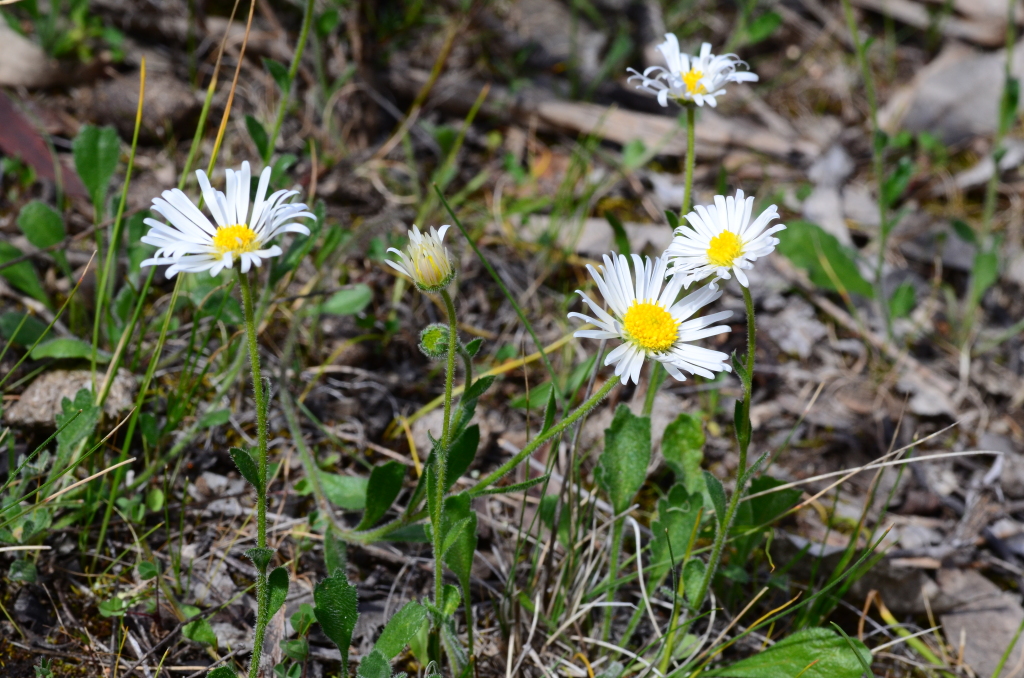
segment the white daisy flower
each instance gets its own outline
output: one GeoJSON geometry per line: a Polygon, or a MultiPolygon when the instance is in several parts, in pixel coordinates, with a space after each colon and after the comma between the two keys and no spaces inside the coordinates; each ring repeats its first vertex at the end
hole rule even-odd
{"type": "Polygon", "coordinates": [[[429,233],[422,232],[414,225],[408,232],[409,242],[405,253],[393,247],[387,251],[398,255],[400,261],[386,260],[387,264],[412,279],[419,289],[428,292],[437,292],[447,287],[455,277],[456,271],[448,251],[443,245],[443,238],[450,225],[444,225],[438,230],[431,226],[429,233]]]}
{"type": "Polygon", "coordinates": [[[656,47],[664,57],[668,67],[653,66],[640,73],[633,68],[627,70],[633,74],[627,81],[640,80],[639,88],[656,95],[660,104],[667,107],[669,97],[681,103],[695,102],[699,107],[706,104],[712,107],[717,105],[716,97],[725,93],[725,84],[732,82],[753,82],[758,80],[758,76],[752,72],[737,70],[740,65],[746,67],[746,63],[733,54],[714,56],[711,52],[711,43],[703,43],[699,55],[693,56],[680,52],[678,38],[673,34],[665,34],[665,41],[656,47]]]}
{"type": "Polygon", "coordinates": [[[249,213],[250,172],[249,162],[243,162],[239,171],[226,170],[226,193],[213,189],[205,172],[198,169],[196,173],[206,206],[216,222],[216,226],[177,188],[163,192],[161,197],[153,199],[152,209],[169,221],[169,225],[149,217],[144,221],[152,229],[140,241],[157,247],[154,257],[143,261],[141,266],[170,265],[166,274],[169,278],[180,272],[208,272],[215,277],[225,268],[232,268],[236,257],[240,262],[241,273],[247,273],[251,266],[260,266],[263,260],[280,255],[283,251],[276,245],[264,248],[277,235],[287,232],[309,235],[309,229],[294,220],[302,218],[316,218],[303,203],[287,203],[298,191],[279,190],[266,198],[272,169],[268,166],[261,173],[251,217],[249,213]]]}
{"type": "Polygon", "coordinates": [[[698,311],[721,296],[721,290],[710,287],[703,288],[677,302],[676,298],[682,287],[681,279],[673,278],[665,282],[667,263],[664,257],[643,260],[636,254],[632,255],[636,277],[635,287],[626,256],[620,254],[616,257],[605,255],[601,273],[589,264],[588,268],[611,311],[606,311],[581,291],[577,290],[597,318],[574,312],[568,316],[596,325],[599,329],[575,331],[574,337],[597,339],[620,339],[623,343],[607,355],[604,365],[616,364],[615,373],[626,382],[639,383],[640,371],[646,357],[660,362],[671,376],[680,381],[686,380],[683,371],[709,378],[714,378],[713,372],[731,371],[727,354],[689,344],[693,341],[731,331],[728,326],[711,326],[716,322],[732,316],[731,310],[690,319],[698,311]]]}
{"type": "Polygon", "coordinates": [[[692,228],[681,226],[675,230],[675,236],[664,254],[669,261],[671,275],[681,278],[685,287],[712,274],[717,277],[712,286],[720,279],[729,279],[734,273],[738,282],[745,287],[749,286],[744,270],[752,269],[754,261],[771,253],[780,240],[772,235],[785,229],[786,225],[778,224],[766,229],[769,223],[779,217],[776,205],[771,205],[751,223],[751,215],[754,201],[753,197],[744,198],[743,190],[738,190],[735,197],[715,196],[715,205],[707,206],[699,205],[685,217],[692,228]]]}

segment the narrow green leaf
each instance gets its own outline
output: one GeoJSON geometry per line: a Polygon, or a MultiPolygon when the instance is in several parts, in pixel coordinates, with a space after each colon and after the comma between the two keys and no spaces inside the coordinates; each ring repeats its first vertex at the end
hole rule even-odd
{"type": "Polygon", "coordinates": [[[554,425],[557,412],[557,403],[553,387],[549,392],[549,393],[544,412],[543,426],[541,432],[545,433],[554,425]]]}
{"type": "Polygon", "coordinates": [[[400,654],[422,625],[427,615],[427,609],[416,601],[410,601],[400,610],[392,616],[383,629],[374,646],[375,650],[380,651],[388,661],[400,654]]]}
{"type": "Polygon", "coordinates": [[[471,358],[476,356],[479,352],[480,348],[482,347],[483,339],[478,337],[478,338],[472,340],[466,344],[464,348],[466,352],[471,358]]]}
{"type": "Polygon", "coordinates": [[[911,282],[907,281],[898,286],[889,299],[890,315],[895,318],[903,318],[908,316],[915,306],[916,300],[916,291],[914,286],[911,282]]]}
{"type": "Polygon", "coordinates": [[[704,562],[696,557],[687,562],[683,572],[683,579],[685,595],[692,610],[698,603],[695,598],[701,587],[706,574],[706,566],[704,562]]]}
{"type": "Polygon", "coordinates": [[[112,127],[99,128],[91,125],[84,125],[74,141],[72,147],[76,169],[89,193],[94,208],[102,214],[109,184],[118,163],[120,152],[120,141],[116,132],[112,127]]]}
{"type": "Polygon", "coordinates": [[[650,417],[636,417],[625,404],[619,404],[610,427],[605,430],[605,446],[594,472],[597,483],[607,494],[616,513],[621,513],[627,509],[646,478],[646,472],[650,461],[651,443],[650,417]]]}
{"type": "Polygon", "coordinates": [[[251,484],[255,489],[260,490],[262,483],[259,473],[259,468],[251,453],[241,448],[233,447],[228,451],[231,457],[243,478],[251,484]]]}
{"type": "Polygon", "coordinates": [[[211,671],[207,674],[207,678],[237,678],[237,674],[235,673],[234,669],[225,665],[223,665],[211,671]]]}
{"type": "Polygon", "coordinates": [[[610,211],[606,211],[604,215],[610,226],[613,232],[614,241],[619,253],[628,255],[632,250],[627,233],[620,219],[610,211]]]}
{"type": "Polygon", "coordinates": [[[970,288],[973,304],[979,303],[987,290],[998,280],[999,259],[997,251],[978,251],[975,256],[972,271],[972,279],[970,288]]]}
{"type": "Polygon", "coordinates": [[[466,428],[452,444],[448,457],[446,473],[447,477],[446,490],[450,489],[453,485],[468,469],[475,458],[480,443],[480,428],[475,424],[466,428]]]}
{"type": "Polygon", "coordinates": [[[720,524],[724,517],[726,508],[726,499],[724,489],[720,480],[708,471],[704,470],[703,472],[705,483],[714,506],[716,513],[716,519],[720,524]]]}
{"type": "Polygon", "coordinates": [[[333,576],[344,575],[347,564],[347,554],[344,542],[338,539],[333,528],[329,528],[325,534],[324,547],[324,553],[325,563],[328,573],[333,576]]]}
{"type": "Polygon", "coordinates": [[[474,381],[470,388],[466,390],[463,396],[463,400],[478,400],[493,384],[497,377],[495,376],[484,376],[474,381]]]}
{"type": "Polygon", "coordinates": [[[476,493],[472,496],[480,496],[504,494],[517,493],[543,483],[550,477],[550,473],[545,475],[522,482],[504,486],[493,486],[488,488],[481,492],[476,493]]]}
{"type": "Polygon", "coordinates": [[[47,332],[47,325],[34,316],[19,312],[9,311],[0,315],[0,333],[6,339],[18,346],[31,346],[47,332]]]}
{"type": "Polygon", "coordinates": [[[245,115],[245,123],[247,130],[255,145],[261,158],[267,157],[266,149],[269,143],[268,135],[263,125],[252,115],[245,115]]]}
{"type": "Polygon", "coordinates": [[[275,81],[282,93],[287,93],[290,89],[290,80],[288,76],[288,70],[286,66],[275,60],[265,57],[262,62],[275,81]]]}
{"type": "Polygon", "coordinates": [[[397,461],[392,460],[376,467],[372,470],[366,490],[366,507],[361,520],[355,529],[362,530],[369,529],[382,518],[398,496],[401,491],[407,470],[405,465],[397,461]]]}
{"type": "Polygon", "coordinates": [[[200,428],[207,428],[220,426],[227,423],[230,419],[231,413],[230,409],[225,408],[206,412],[200,419],[198,423],[200,428]]]}
{"type": "Polygon", "coordinates": [[[283,567],[276,567],[270,574],[267,581],[269,590],[269,600],[267,618],[271,618],[285,602],[288,592],[289,582],[288,571],[283,567]]]}
{"type": "Polygon", "coordinates": [[[778,28],[782,22],[782,18],[777,12],[769,11],[753,20],[746,29],[746,44],[752,45],[763,41],[771,36],[778,28]]]}

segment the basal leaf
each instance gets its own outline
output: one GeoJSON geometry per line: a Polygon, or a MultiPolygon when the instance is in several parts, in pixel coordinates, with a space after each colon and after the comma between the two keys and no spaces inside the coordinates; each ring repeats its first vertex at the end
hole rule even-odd
{"type": "Polygon", "coordinates": [[[111,127],[100,128],[90,125],[84,125],[72,145],[75,164],[78,173],[89,193],[94,209],[102,212],[109,184],[118,163],[120,151],[120,140],[115,130],[111,127]]]}
{"type": "Polygon", "coordinates": [[[702,497],[700,493],[689,494],[680,483],[671,488],[668,496],[658,501],[658,518],[652,523],[651,560],[650,568],[652,579],[656,579],[666,572],[669,568],[682,560],[696,525],[702,504],[702,497]]]}
{"type": "Polygon", "coordinates": [[[375,649],[364,657],[360,662],[357,668],[356,674],[357,678],[391,678],[391,669],[389,660],[384,653],[379,650],[375,649]]]}
{"type": "Polygon", "coordinates": [[[703,676],[729,678],[792,678],[796,676],[803,678],[861,678],[863,670],[860,657],[870,664],[872,659],[870,651],[860,641],[851,640],[857,650],[851,649],[847,641],[828,628],[809,628],[795,633],[759,653],[730,666],[703,673],[703,676]]]}
{"type": "MultiPolygon", "coordinates": [[[[73,337],[58,337],[37,345],[31,352],[31,357],[36,360],[45,358],[62,359],[90,359],[93,353],[92,344],[73,337]]],[[[97,350],[97,362],[104,364],[110,361],[111,354],[102,350],[97,350]]]]}
{"type": "Polygon", "coordinates": [[[22,207],[17,219],[18,226],[32,245],[38,248],[45,248],[55,245],[63,240],[66,234],[64,222],[60,214],[53,208],[39,200],[33,200],[22,207]]]}
{"type": "Polygon", "coordinates": [[[605,430],[605,446],[595,470],[595,478],[602,489],[606,492],[616,513],[620,513],[626,510],[644,482],[651,455],[650,417],[636,417],[625,404],[620,404],[609,428],[605,430]]]}
{"type": "Polygon", "coordinates": [[[356,589],[347,580],[343,573],[338,572],[317,584],[314,591],[315,608],[314,613],[324,633],[339,649],[342,655],[342,666],[347,666],[349,649],[353,632],[358,618],[358,598],[356,589]]]}
{"type": "MultiPolygon", "coordinates": [[[[25,260],[10,266],[0,269],[0,275],[7,279],[13,286],[49,307],[50,302],[37,273],[30,260],[25,260]]],[[[0,265],[9,262],[22,256],[23,252],[16,247],[0,239],[0,265]]]]}
{"type": "Polygon", "coordinates": [[[361,477],[322,473],[320,478],[324,493],[329,501],[342,509],[355,511],[364,509],[366,504],[366,494],[368,482],[366,478],[361,477]]]}
{"type": "Polygon", "coordinates": [[[353,315],[362,312],[372,299],[372,292],[366,284],[357,284],[352,287],[338,291],[326,300],[320,308],[323,313],[338,315],[353,315]]]}
{"type": "Polygon", "coordinates": [[[667,463],[676,475],[677,480],[681,480],[689,493],[704,492],[704,484],[701,469],[705,439],[702,422],[699,417],[686,413],[681,413],[665,428],[662,443],[662,453],[667,463]]]}
{"type": "Polygon", "coordinates": [[[822,289],[837,291],[838,289],[833,277],[849,292],[872,298],[875,290],[861,275],[853,256],[836,238],[813,223],[799,220],[787,222],[787,230],[781,235],[778,250],[797,266],[806,270],[812,282],[822,289]]]}

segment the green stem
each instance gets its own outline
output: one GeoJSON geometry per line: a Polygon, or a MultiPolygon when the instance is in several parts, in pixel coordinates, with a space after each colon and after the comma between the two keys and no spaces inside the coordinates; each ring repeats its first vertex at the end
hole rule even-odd
{"type": "MultiPolygon", "coordinates": [[[[609,588],[607,594],[608,603],[614,603],[615,594],[617,590],[617,583],[619,563],[619,558],[621,547],[624,517],[615,518],[612,530],[612,536],[609,566],[609,588]]],[[[614,612],[614,605],[606,607],[602,637],[603,642],[608,642],[610,635],[614,612]]]]}
{"type": "Polygon", "coordinates": [[[612,376],[598,391],[565,418],[534,439],[512,458],[496,470],[482,479],[469,490],[470,496],[478,496],[482,491],[505,475],[545,443],[561,433],[592,409],[604,398],[619,381],[619,376],[612,376]]]}
{"type": "Polygon", "coordinates": [[[686,568],[681,568],[679,578],[678,576],[677,590],[673,605],[669,628],[666,638],[663,655],[660,663],[659,670],[663,675],[667,674],[674,650],[676,636],[679,624],[679,618],[682,606],[680,602],[683,598],[685,591],[685,581],[682,570],[686,568]]]}
{"type": "MultiPolygon", "coordinates": [[[[267,410],[261,375],[254,307],[249,277],[239,270],[238,276],[242,292],[246,334],[257,414],[257,458],[259,481],[257,488],[257,547],[264,550],[267,546],[267,517],[268,505],[267,493],[268,467],[267,438],[267,410]]],[[[257,609],[255,634],[248,678],[258,678],[264,637],[269,618],[269,595],[266,570],[257,572],[257,609]]]]}
{"type": "Polygon", "coordinates": [[[447,457],[452,441],[453,428],[451,418],[453,381],[456,368],[456,357],[458,350],[457,318],[454,303],[447,289],[440,291],[445,304],[448,317],[449,332],[445,381],[444,414],[441,446],[435,451],[435,505],[431,513],[432,531],[435,560],[435,604],[440,610],[443,600],[443,572],[441,518],[446,488],[446,467],[447,457]]]}
{"type": "Polygon", "coordinates": [[[724,516],[716,516],[718,528],[709,559],[706,573],[693,600],[693,610],[700,611],[721,559],[725,544],[747,481],[747,459],[750,436],[749,414],[752,391],[752,380],[755,363],[756,331],[753,301],[749,289],[741,286],[746,308],[748,328],[747,334],[748,348],[746,359],[746,374],[741,376],[744,388],[740,425],[744,428],[736,432],[740,450],[736,486],[731,497],[724,516]]]}
{"type": "Polygon", "coordinates": [[[299,37],[288,73],[289,90],[281,93],[281,98],[274,126],[265,151],[264,163],[268,163],[275,147],[291,95],[291,86],[294,81],[303,55],[314,13],[314,0],[307,0],[304,12],[303,22],[299,37]]]}
{"type": "MultiPolygon", "coordinates": [[[[681,206],[681,218],[690,212],[692,201],[692,191],[695,162],[695,108],[694,104],[687,104],[686,109],[687,133],[687,148],[684,168],[684,194],[681,206]]],[[[650,416],[657,392],[664,381],[667,373],[659,362],[654,362],[649,380],[642,412],[642,416],[650,416]]]]}
{"type": "Polygon", "coordinates": [[[685,162],[684,187],[684,195],[681,207],[682,214],[679,216],[684,216],[689,213],[692,203],[692,190],[695,161],[695,107],[693,103],[686,105],[687,131],[687,149],[685,162]]]}

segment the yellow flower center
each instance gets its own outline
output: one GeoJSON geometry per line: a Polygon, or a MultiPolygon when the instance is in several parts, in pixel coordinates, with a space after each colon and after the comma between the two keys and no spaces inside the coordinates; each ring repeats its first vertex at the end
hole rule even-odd
{"type": "Polygon", "coordinates": [[[677,339],[678,323],[668,311],[659,303],[635,301],[627,310],[623,318],[623,324],[626,331],[632,341],[648,352],[660,353],[671,348],[677,339]]]}
{"type": "Polygon", "coordinates": [[[235,255],[252,251],[259,246],[256,233],[249,226],[242,224],[235,224],[219,227],[213,237],[213,245],[220,254],[231,253],[235,255]]]}
{"type": "Polygon", "coordinates": [[[700,81],[703,76],[703,72],[695,69],[692,69],[683,76],[683,80],[687,88],[688,93],[692,95],[697,94],[703,94],[707,93],[706,88],[700,81]]]}
{"type": "Polygon", "coordinates": [[[439,285],[447,278],[451,271],[450,264],[445,257],[440,263],[437,257],[434,253],[428,252],[421,252],[413,261],[415,267],[416,279],[426,286],[431,287],[439,285]]]}
{"type": "Polygon", "coordinates": [[[715,266],[722,267],[731,267],[737,258],[742,254],[743,248],[743,244],[738,236],[734,233],[730,231],[724,231],[710,240],[710,244],[707,250],[707,256],[710,263],[715,266]]]}

